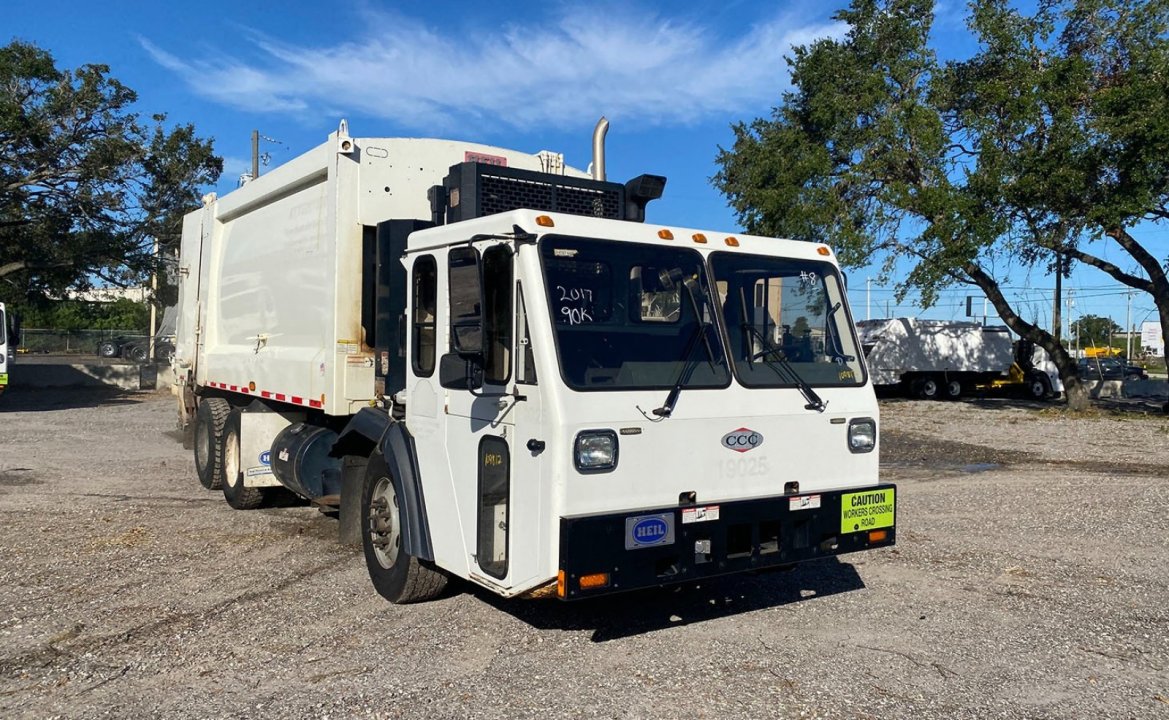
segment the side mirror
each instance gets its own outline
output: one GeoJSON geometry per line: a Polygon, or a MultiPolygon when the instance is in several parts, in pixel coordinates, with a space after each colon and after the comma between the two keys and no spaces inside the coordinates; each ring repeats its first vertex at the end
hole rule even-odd
{"type": "Polygon", "coordinates": [[[483,311],[484,303],[479,252],[470,246],[450,249],[449,258],[449,270],[451,322],[451,350],[464,359],[481,358],[483,350],[483,311]]]}
{"type": "Polygon", "coordinates": [[[456,353],[448,353],[441,356],[439,360],[439,382],[441,386],[448,389],[473,391],[483,386],[483,365],[479,358],[465,358],[456,353]]]}

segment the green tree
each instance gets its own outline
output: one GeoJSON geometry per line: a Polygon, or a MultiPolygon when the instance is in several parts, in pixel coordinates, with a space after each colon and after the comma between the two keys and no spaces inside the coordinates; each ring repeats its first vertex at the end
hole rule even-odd
{"type": "Polygon", "coordinates": [[[1036,266],[1067,274],[1074,260],[1091,264],[1152,295],[1169,313],[1169,284],[1159,263],[1127,233],[1135,221],[1164,218],[1169,187],[1169,98],[1166,94],[1166,0],[1048,0],[1032,15],[1024,15],[1001,0],[974,0],[968,23],[981,45],[971,58],[940,64],[928,42],[933,10],[932,0],[856,0],[836,17],[851,26],[846,38],[821,40],[795,50],[791,63],[793,88],[769,118],[735,126],[735,147],[720,152],[721,169],[714,179],[750,231],[834,244],[844,265],[863,265],[882,255],[886,274],[908,267],[896,280],[900,297],[916,287],[927,307],[947,285],[978,286],[1012,330],[1044,347],[1058,366],[1072,408],[1087,403],[1073,360],[1052,333],[1020,316],[999,287],[1011,272],[1036,266]],[[1093,242],[1107,239],[1122,248],[1145,274],[1128,273],[1087,250],[1093,242]]]}
{"type": "Polygon", "coordinates": [[[1102,317],[1090,314],[1085,315],[1071,323],[1071,333],[1080,347],[1108,346],[1113,335],[1122,332],[1122,328],[1109,317],[1102,317]]]}
{"type": "Polygon", "coordinates": [[[85,65],[75,70],[59,70],[49,53],[29,43],[14,41],[0,49],[0,278],[27,296],[62,296],[68,288],[86,288],[99,280],[120,285],[139,284],[154,269],[153,242],[174,243],[181,233],[181,214],[199,206],[199,188],[216,181],[222,170],[222,160],[214,155],[211,141],[199,139],[189,124],[167,129],[165,115],[155,115],[146,120],[133,110],[136,93],[110,76],[107,65],[85,65]]]}

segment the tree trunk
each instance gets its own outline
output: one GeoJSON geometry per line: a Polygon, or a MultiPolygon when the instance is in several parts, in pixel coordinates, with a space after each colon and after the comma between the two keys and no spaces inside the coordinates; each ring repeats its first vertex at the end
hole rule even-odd
{"type": "Polygon", "coordinates": [[[1063,385],[1068,409],[1076,412],[1090,407],[1090,399],[1086,390],[1080,380],[1077,362],[1053,334],[1025,320],[1016,313],[1002,293],[997,281],[978,266],[971,263],[965,267],[965,271],[985,294],[1007,326],[1021,337],[1031,341],[1045,350],[1057,368],[1063,385]]]}

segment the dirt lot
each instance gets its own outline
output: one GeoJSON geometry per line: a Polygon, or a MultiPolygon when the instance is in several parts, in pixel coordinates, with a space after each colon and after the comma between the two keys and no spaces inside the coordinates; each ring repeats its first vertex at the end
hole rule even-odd
{"type": "Polygon", "coordinates": [[[0,717],[412,717],[484,717],[1169,718],[1169,537],[1166,524],[1169,418],[1131,407],[1072,419],[1054,410],[1008,402],[935,403],[887,401],[882,404],[884,476],[900,484],[898,547],[774,573],[571,605],[547,601],[500,601],[462,585],[439,602],[393,607],[372,592],[359,552],[333,543],[336,522],[303,505],[239,513],[197,484],[190,456],[173,437],[169,396],[12,391],[0,404],[0,717]]]}

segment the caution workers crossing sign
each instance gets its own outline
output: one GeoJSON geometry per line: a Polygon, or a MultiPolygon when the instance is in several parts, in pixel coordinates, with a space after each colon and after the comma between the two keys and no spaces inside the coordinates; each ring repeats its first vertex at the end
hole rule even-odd
{"type": "Polygon", "coordinates": [[[882,489],[842,494],[841,499],[841,534],[865,531],[893,526],[895,518],[895,488],[884,488],[882,489]]]}

